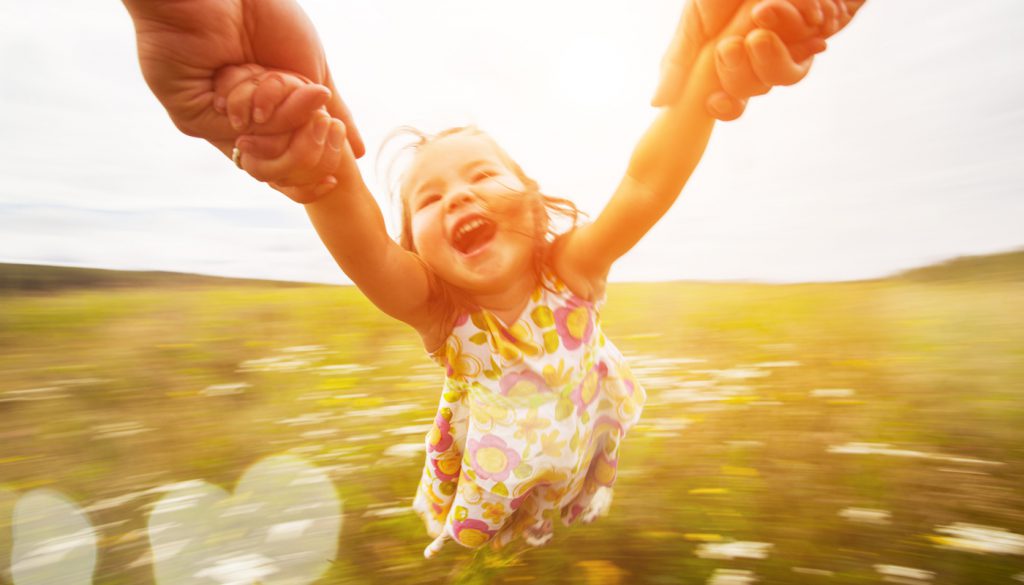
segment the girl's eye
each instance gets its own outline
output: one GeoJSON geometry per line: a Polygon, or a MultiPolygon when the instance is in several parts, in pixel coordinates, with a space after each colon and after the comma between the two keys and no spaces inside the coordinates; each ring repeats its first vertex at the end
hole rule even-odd
{"type": "Polygon", "coordinates": [[[474,173],[471,178],[474,183],[480,182],[489,179],[496,174],[488,170],[481,170],[474,173]]]}
{"type": "Polygon", "coordinates": [[[441,197],[437,194],[433,194],[422,198],[421,199],[418,204],[417,209],[418,210],[422,209],[430,205],[439,201],[441,197]]]}

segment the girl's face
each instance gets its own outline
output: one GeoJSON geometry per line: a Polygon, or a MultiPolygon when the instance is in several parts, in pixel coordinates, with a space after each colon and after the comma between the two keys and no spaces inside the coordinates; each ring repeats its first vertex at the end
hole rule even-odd
{"type": "Polygon", "coordinates": [[[408,172],[404,200],[409,210],[413,244],[420,257],[445,281],[471,294],[493,294],[507,290],[518,279],[533,278],[533,262],[537,233],[536,224],[537,195],[526,194],[524,184],[505,162],[496,145],[486,135],[460,132],[436,140],[420,148],[408,172]]]}

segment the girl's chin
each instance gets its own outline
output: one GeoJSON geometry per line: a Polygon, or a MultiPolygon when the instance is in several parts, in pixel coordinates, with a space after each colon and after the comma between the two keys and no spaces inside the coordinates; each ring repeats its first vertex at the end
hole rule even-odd
{"type": "Polygon", "coordinates": [[[489,294],[505,291],[512,287],[523,278],[532,278],[533,272],[529,267],[523,267],[503,263],[499,258],[473,266],[464,266],[459,275],[460,287],[468,291],[477,291],[489,294]]]}

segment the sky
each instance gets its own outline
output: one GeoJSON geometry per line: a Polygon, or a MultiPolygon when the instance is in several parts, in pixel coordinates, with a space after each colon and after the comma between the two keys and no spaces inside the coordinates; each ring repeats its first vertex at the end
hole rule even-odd
{"type": "MultiPolygon", "coordinates": [[[[752,100],[741,120],[717,125],[705,156],[675,206],[636,248],[615,264],[612,280],[751,280],[777,282],[871,278],[952,257],[1024,248],[1024,34],[1024,4],[1017,0],[963,1],[871,0],[818,58],[805,81],[752,100]]],[[[205,142],[179,134],[140,77],[131,22],[120,2],[0,0],[0,262],[38,263],[336,283],[348,282],[319,242],[300,206],[246,176],[205,142]]],[[[353,112],[369,148],[360,168],[395,230],[395,211],[373,162],[381,141],[395,127],[411,124],[429,132],[472,122],[490,133],[548,193],[572,199],[594,218],[624,173],[633,146],[656,112],[647,105],[657,81],[659,61],[682,10],[681,1],[608,2],[525,0],[513,3],[472,0],[302,0],[321,35],[338,88],[353,112]]]]}

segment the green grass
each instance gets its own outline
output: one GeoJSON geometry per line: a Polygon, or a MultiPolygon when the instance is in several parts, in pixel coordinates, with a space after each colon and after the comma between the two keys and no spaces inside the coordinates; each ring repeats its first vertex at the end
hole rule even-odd
{"type": "MultiPolygon", "coordinates": [[[[421,457],[384,457],[389,445],[421,441],[419,434],[394,435],[386,431],[422,423],[434,414],[441,376],[422,352],[414,332],[376,312],[354,288],[217,283],[176,287],[139,282],[115,288],[71,287],[45,293],[7,292],[0,313],[0,486],[16,494],[44,485],[61,491],[82,505],[176,481],[202,479],[230,489],[244,469],[263,456],[284,452],[300,453],[328,469],[346,508],[337,561],[320,583],[614,583],[700,583],[718,568],[749,569],[765,583],[877,583],[877,564],[902,565],[936,572],[935,583],[1005,583],[1024,570],[1024,557],[942,549],[928,538],[941,526],[965,521],[1024,533],[1024,285],[1020,280],[899,279],[870,282],[782,286],[682,283],[613,285],[603,317],[606,332],[627,355],[650,395],[642,421],[625,442],[612,514],[589,526],[560,530],[548,546],[515,554],[473,556],[454,545],[429,563],[419,556],[428,539],[414,515],[374,516],[370,510],[408,505],[419,476],[421,457]],[[707,560],[694,554],[708,536],[773,544],[765,559],[707,560]],[[851,442],[878,443],[932,457],[829,452],[851,442]],[[868,525],[839,515],[848,507],[887,510],[890,522],[868,525]],[[244,367],[244,363],[276,357],[307,362],[273,372],[244,367]],[[348,414],[388,405],[410,405],[412,409],[369,418],[348,414]],[[246,384],[242,393],[210,397],[203,390],[217,384],[246,384]],[[319,423],[296,427],[279,421],[313,413],[326,417],[319,423]],[[142,431],[111,437],[108,424],[142,431]],[[794,568],[830,571],[831,577],[795,572],[794,568]],[[363,365],[324,371],[323,365],[363,365]]],[[[147,551],[145,507],[156,495],[89,514],[102,536],[97,584],[151,584],[151,568],[130,566],[147,551]]]]}

